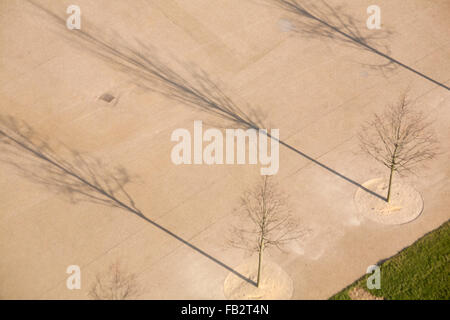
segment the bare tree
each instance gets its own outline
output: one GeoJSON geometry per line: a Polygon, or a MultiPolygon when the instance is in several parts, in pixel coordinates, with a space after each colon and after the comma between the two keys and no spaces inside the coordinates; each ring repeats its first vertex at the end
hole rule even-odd
{"type": "Polygon", "coordinates": [[[241,224],[250,226],[241,227],[234,226],[232,229],[232,237],[230,241],[230,245],[253,252],[257,252],[259,256],[258,261],[258,269],[256,286],[259,287],[261,277],[262,263],[264,250],[272,246],[274,246],[281,250],[283,245],[290,241],[300,237],[300,233],[297,225],[290,214],[287,205],[285,196],[279,192],[277,187],[270,176],[264,176],[260,184],[253,189],[246,192],[241,198],[241,209],[247,221],[241,224]]]}
{"type": "Polygon", "coordinates": [[[90,297],[96,300],[122,300],[135,298],[139,295],[141,291],[137,282],[135,274],[127,273],[123,268],[120,262],[118,261],[110,265],[108,272],[104,274],[99,274],[96,276],[96,280],[89,293],[90,297]]]}
{"type": "Polygon", "coordinates": [[[423,113],[417,112],[412,109],[413,104],[407,99],[407,94],[403,94],[397,103],[388,106],[384,113],[374,115],[374,119],[363,126],[359,134],[360,144],[362,150],[373,158],[387,167],[390,171],[388,190],[386,202],[390,202],[391,189],[394,172],[411,172],[416,166],[425,161],[434,158],[437,153],[437,141],[431,128],[431,122],[427,121],[423,113]]]}

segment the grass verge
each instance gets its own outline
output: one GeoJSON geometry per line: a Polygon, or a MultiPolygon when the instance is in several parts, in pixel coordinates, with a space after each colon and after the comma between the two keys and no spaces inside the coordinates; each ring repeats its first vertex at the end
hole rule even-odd
{"type": "Polygon", "coordinates": [[[365,275],[343,290],[330,298],[332,300],[349,300],[349,291],[355,287],[361,288],[369,292],[374,296],[383,297],[388,300],[409,300],[413,299],[422,300],[450,300],[450,221],[447,221],[437,229],[427,234],[408,247],[404,249],[394,256],[386,260],[380,264],[381,278],[381,289],[368,289],[366,285],[367,278],[371,275],[365,275]]]}

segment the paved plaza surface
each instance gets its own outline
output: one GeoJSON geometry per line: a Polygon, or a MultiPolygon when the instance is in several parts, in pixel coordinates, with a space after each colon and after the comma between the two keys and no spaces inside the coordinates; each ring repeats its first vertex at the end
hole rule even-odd
{"type": "Polygon", "coordinates": [[[25,139],[44,154],[40,157],[11,142],[0,147],[0,297],[4,299],[86,299],[97,274],[119,259],[144,287],[139,299],[224,299],[224,281],[228,275],[250,258],[245,252],[227,246],[229,227],[235,222],[241,194],[260,180],[260,165],[175,165],[171,160],[172,132],[181,127],[193,132],[194,120],[202,120],[204,127],[231,128],[234,124],[210,109],[196,106],[184,89],[195,87],[206,91],[204,95],[225,97],[262,128],[280,130],[279,172],[273,177],[288,196],[291,213],[300,223],[303,235],[281,251],[269,250],[264,259],[280,266],[293,280],[293,299],[326,299],[365,273],[367,267],[391,256],[450,218],[450,91],[450,0],[376,0],[381,9],[382,29],[370,30],[366,27],[367,8],[375,2],[366,0],[314,2],[315,8],[305,5],[325,22],[345,24],[343,31],[361,44],[315,27],[318,23],[272,0],[225,0],[43,1],[5,0],[0,2],[0,119],[9,131],[24,133],[25,139]],[[357,130],[374,114],[397,100],[406,89],[416,108],[431,117],[441,153],[424,168],[402,179],[421,193],[425,205],[422,214],[414,221],[400,225],[382,225],[360,216],[353,201],[355,193],[365,181],[389,175],[388,170],[359,151],[357,130]],[[127,208],[110,199],[96,199],[74,185],[64,185],[74,176],[61,177],[51,169],[51,160],[71,167],[75,175],[100,181],[99,185],[113,185],[112,191],[127,208]],[[81,30],[70,30],[66,27],[67,7],[74,4],[81,8],[81,30]],[[81,266],[81,290],[68,290],[66,268],[71,265],[81,266]],[[361,43],[380,50],[395,62],[372,51],[361,43]],[[169,82],[175,78],[182,87],[169,82]]]}

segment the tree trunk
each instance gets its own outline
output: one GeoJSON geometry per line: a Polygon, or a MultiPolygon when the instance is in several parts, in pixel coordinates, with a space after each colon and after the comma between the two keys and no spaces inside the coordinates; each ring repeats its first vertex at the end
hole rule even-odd
{"type": "Polygon", "coordinates": [[[260,283],[262,267],[262,262],[263,256],[264,244],[262,240],[261,243],[259,253],[258,267],[257,282],[257,287],[259,287],[260,283]]]}
{"type": "MultiPolygon", "coordinates": [[[[396,161],[396,157],[398,148],[397,142],[395,145],[395,148],[392,155],[390,170],[390,175],[388,188],[388,192],[386,200],[389,204],[390,199],[392,182],[393,174],[395,170],[396,161]]],[[[397,138],[398,140],[398,137],[397,138]]]]}
{"type": "Polygon", "coordinates": [[[391,191],[392,181],[394,170],[394,166],[391,166],[390,176],[389,180],[388,191],[386,201],[387,202],[389,203],[390,199],[391,191]]]}

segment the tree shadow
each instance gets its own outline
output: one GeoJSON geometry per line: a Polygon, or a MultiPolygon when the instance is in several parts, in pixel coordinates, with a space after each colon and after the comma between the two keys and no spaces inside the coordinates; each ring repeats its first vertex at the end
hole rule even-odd
{"type": "Polygon", "coordinates": [[[25,178],[65,197],[72,203],[88,202],[113,207],[130,210],[137,214],[141,214],[130,195],[125,191],[125,186],[132,180],[124,167],[116,167],[111,170],[100,160],[86,157],[77,151],[62,145],[58,145],[58,152],[48,143],[49,139],[40,138],[31,126],[13,117],[0,117],[0,161],[4,162],[13,167],[25,178]]]}
{"type": "Polygon", "coordinates": [[[387,60],[386,63],[378,64],[364,64],[365,66],[383,71],[392,71],[399,67],[406,69],[431,82],[450,91],[450,88],[444,84],[431,78],[391,57],[391,51],[387,41],[392,34],[391,30],[368,30],[365,32],[357,25],[365,25],[361,21],[345,13],[342,6],[333,7],[324,0],[317,1],[303,0],[263,0],[296,16],[294,31],[310,39],[324,39],[365,51],[373,53],[387,60]]]}
{"type": "MultiPolygon", "coordinates": [[[[133,78],[136,85],[146,90],[156,92],[162,95],[227,121],[232,126],[247,128],[255,128],[264,127],[262,115],[259,110],[248,105],[246,112],[230,99],[205,71],[196,66],[183,63],[183,67],[176,69],[174,63],[170,64],[162,60],[155,54],[156,49],[135,38],[133,43],[125,39],[117,32],[109,31],[109,35],[93,26],[89,26],[90,32],[86,31],[87,28],[67,30],[65,19],[46,8],[32,1],[27,1],[64,29],[58,29],[59,34],[71,42],[75,42],[83,48],[104,61],[117,70],[133,78]]],[[[84,25],[90,25],[84,18],[84,25]]]]}
{"type": "Polygon", "coordinates": [[[255,284],[253,280],[249,279],[222,262],[173,232],[145,216],[137,207],[131,195],[126,191],[125,186],[131,182],[131,176],[124,167],[117,167],[111,170],[106,167],[100,160],[86,157],[77,151],[58,144],[58,150],[51,146],[49,140],[39,136],[30,125],[13,117],[0,117],[0,161],[13,167],[25,178],[50,190],[64,196],[72,203],[87,202],[122,209],[135,215],[163,231],[190,248],[251,284],[255,284]]]}
{"type": "MultiPolygon", "coordinates": [[[[180,71],[173,68],[156,56],[153,49],[146,45],[142,41],[136,40],[136,46],[132,45],[116,33],[109,37],[92,26],[92,32],[88,32],[87,28],[82,30],[68,30],[65,25],[65,20],[47,9],[28,0],[31,3],[64,29],[57,30],[65,31],[62,35],[71,41],[77,41],[82,48],[92,53],[123,73],[134,77],[137,85],[147,90],[157,92],[164,96],[224,120],[228,124],[244,128],[258,130],[268,128],[264,126],[264,118],[258,109],[247,106],[245,111],[216,84],[206,72],[194,66],[189,66],[180,71]]],[[[282,145],[324,169],[365,191],[381,199],[384,197],[366,188],[359,183],[331,168],[283,141],[274,138],[266,131],[261,131],[269,137],[276,140],[282,145]]]]}
{"type": "MultiPolygon", "coordinates": [[[[339,44],[359,50],[370,51],[367,47],[382,48],[387,54],[391,54],[390,48],[386,41],[393,33],[385,28],[381,30],[365,30],[359,27],[363,23],[359,20],[345,13],[343,6],[339,6],[333,7],[323,0],[317,1],[283,0],[268,0],[285,10],[295,14],[299,18],[293,21],[293,27],[291,30],[299,34],[308,39],[329,40],[339,44]]],[[[359,63],[374,69],[392,71],[398,67],[394,62],[389,60],[385,63],[379,64],[371,64],[359,63]]]]}

